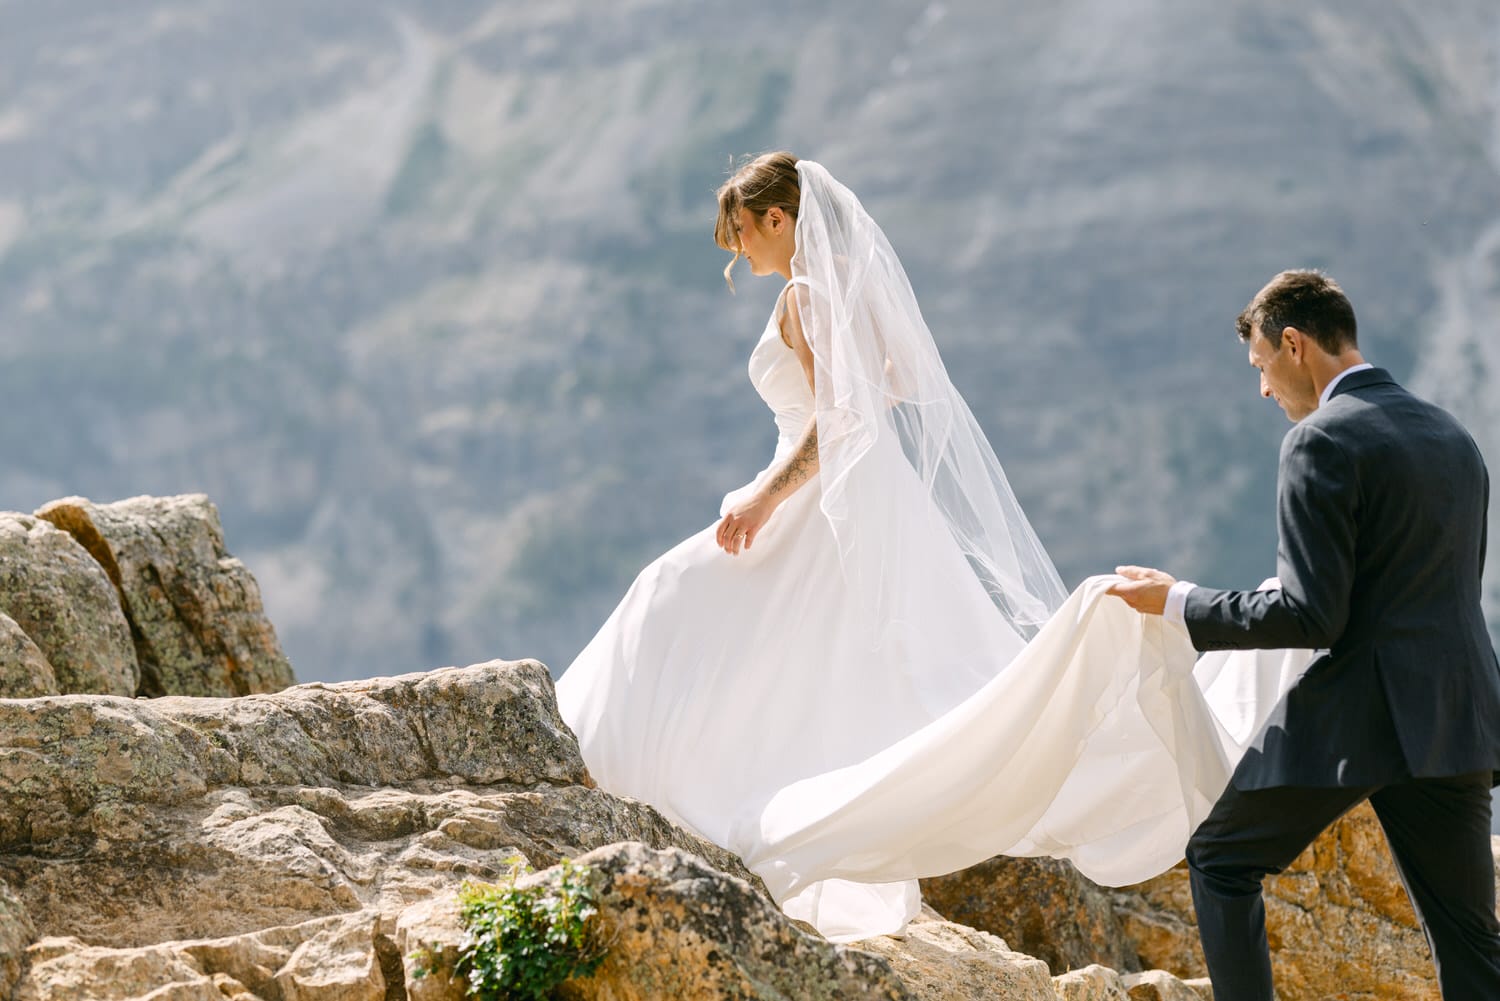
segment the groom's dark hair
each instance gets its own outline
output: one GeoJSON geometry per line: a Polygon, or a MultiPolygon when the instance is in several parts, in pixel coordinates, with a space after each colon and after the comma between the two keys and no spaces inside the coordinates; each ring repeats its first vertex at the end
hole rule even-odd
{"type": "Polygon", "coordinates": [[[1257,294],[1237,319],[1236,326],[1240,339],[1249,343],[1256,327],[1276,351],[1280,348],[1283,328],[1292,327],[1311,337],[1328,354],[1338,354],[1357,346],[1357,323],[1352,305],[1338,284],[1330,277],[1317,270],[1287,270],[1278,275],[1257,294]]]}

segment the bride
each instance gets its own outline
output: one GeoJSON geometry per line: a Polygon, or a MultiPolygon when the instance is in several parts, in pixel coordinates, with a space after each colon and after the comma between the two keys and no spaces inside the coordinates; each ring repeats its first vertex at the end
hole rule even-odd
{"type": "Polygon", "coordinates": [[[1132,883],[1170,867],[1222,788],[1243,746],[1307,659],[1299,654],[1218,654],[1197,663],[1185,634],[1104,595],[1112,578],[1092,578],[1069,597],[1007,483],[1000,464],[945,370],[895,251],[852,193],[818,164],[779,151],[748,162],[720,188],[716,242],[733,254],[725,278],[743,255],[755,275],[778,275],[786,284],[749,359],[749,378],[772,412],[779,439],[771,462],[754,480],[724,497],[720,519],[651,563],[557,685],[560,708],[600,786],[650,803],[679,823],[740,854],[788,912],[838,941],[898,930],[919,911],[917,878],[958,869],[997,854],[1066,856],[1098,882],[1132,883]]]}

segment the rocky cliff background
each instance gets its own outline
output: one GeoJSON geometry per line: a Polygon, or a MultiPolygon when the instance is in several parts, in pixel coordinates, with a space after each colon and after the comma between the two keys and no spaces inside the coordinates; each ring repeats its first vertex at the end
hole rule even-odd
{"type": "MultiPolygon", "coordinates": [[[[709,226],[729,155],[785,146],[824,162],[863,196],[902,254],[943,351],[1068,582],[1124,561],[1156,563],[1205,582],[1255,582],[1273,571],[1272,478],[1283,417],[1257,396],[1230,321],[1263,280],[1286,265],[1326,266],[1353,295],[1369,355],[1460,415],[1500,463],[1500,128],[1500,11],[1491,0],[1376,0],[1352,6],[1269,0],[821,3],[634,0],[618,3],[423,2],[36,4],[0,0],[0,399],[0,509],[30,511],[58,495],[211,494],[302,678],[332,681],[512,655],[564,668],[646,560],[713,519],[720,496],[764,465],[774,431],[743,370],[776,289],[742,275],[738,297],[725,292],[709,226]]],[[[1490,573],[1492,621],[1500,622],[1500,572],[1490,573]]]]}

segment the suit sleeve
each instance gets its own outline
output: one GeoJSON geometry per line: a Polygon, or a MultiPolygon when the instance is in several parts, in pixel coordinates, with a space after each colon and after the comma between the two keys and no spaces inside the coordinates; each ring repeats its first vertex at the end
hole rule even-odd
{"type": "Polygon", "coordinates": [[[1196,588],[1188,597],[1184,618],[1195,647],[1200,650],[1239,649],[1324,649],[1332,647],[1342,634],[1348,619],[1354,572],[1355,539],[1360,487],[1356,467],[1336,441],[1320,428],[1302,424],[1288,433],[1282,449],[1278,493],[1278,573],[1282,586],[1279,591],[1233,591],[1196,588]]]}

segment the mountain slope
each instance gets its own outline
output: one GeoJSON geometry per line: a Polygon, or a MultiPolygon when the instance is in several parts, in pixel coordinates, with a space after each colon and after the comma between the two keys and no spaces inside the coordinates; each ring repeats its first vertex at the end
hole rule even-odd
{"type": "MultiPolygon", "coordinates": [[[[1486,0],[1430,6],[1383,0],[1341,12],[1276,2],[853,3],[741,5],[654,0],[614,4],[221,4],[163,0],[147,6],[0,7],[0,384],[14,419],[0,425],[0,506],[28,510],[57,495],[207,492],[219,500],[229,539],[261,581],[268,609],[302,678],[347,678],[499,656],[538,656],[561,671],[647,560],[716,517],[719,498],[764,465],[775,435],[743,366],[777,289],[744,275],[730,297],[710,237],[713,193],[731,154],[784,146],[820,160],[859,192],[901,253],[947,360],[1069,583],[1123,561],[1156,563],[1209,584],[1252,583],[1274,571],[1274,464],[1283,418],[1256,395],[1231,319],[1260,284],[1283,266],[1327,266],[1355,298],[1369,355],[1466,419],[1494,462],[1500,450],[1494,327],[1500,217],[1500,16],[1486,0]]],[[[1492,621],[1500,623],[1500,575],[1491,573],[1492,621]]]]}

